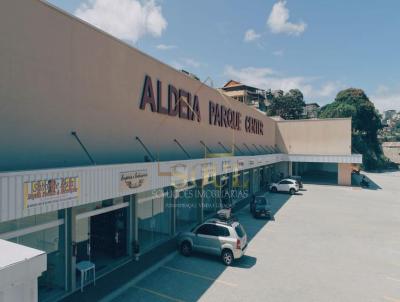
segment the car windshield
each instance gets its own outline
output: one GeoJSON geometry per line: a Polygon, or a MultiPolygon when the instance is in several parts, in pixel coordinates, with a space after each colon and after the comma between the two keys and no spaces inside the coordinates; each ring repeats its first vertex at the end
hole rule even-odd
{"type": "Polygon", "coordinates": [[[199,224],[197,224],[197,225],[193,227],[190,231],[190,232],[194,232],[196,229],[197,228],[201,225],[199,224]]]}
{"type": "Polygon", "coordinates": [[[238,236],[241,238],[243,237],[245,233],[243,228],[239,223],[235,228],[235,230],[238,236]]]}
{"type": "Polygon", "coordinates": [[[267,204],[266,199],[262,198],[258,199],[256,201],[257,206],[258,205],[266,205],[267,204]]]}

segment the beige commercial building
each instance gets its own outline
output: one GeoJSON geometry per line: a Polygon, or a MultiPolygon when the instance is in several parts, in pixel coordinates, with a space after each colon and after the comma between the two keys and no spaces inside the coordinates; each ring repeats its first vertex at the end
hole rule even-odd
{"type": "Polygon", "coordinates": [[[53,301],[80,290],[81,275],[88,261],[99,279],[116,268],[130,265],[132,274],[142,266],[151,251],[167,246],[178,232],[186,230],[213,214],[222,207],[239,207],[249,195],[267,189],[267,184],[289,174],[300,174],[313,180],[313,175],[326,175],[328,181],[351,186],[351,164],[361,162],[361,155],[351,154],[351,119],[298,121],[277,121],[243,104],[149,56],[92,26],[39,0],[2,0],[0,4],[0,118],[2,147],[0,151],[0,238],[47,252],[47,270],[39,279],[39,301],[53,301]]]}

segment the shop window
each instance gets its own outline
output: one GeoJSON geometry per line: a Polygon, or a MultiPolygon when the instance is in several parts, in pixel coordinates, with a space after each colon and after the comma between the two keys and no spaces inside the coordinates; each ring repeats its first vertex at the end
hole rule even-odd
{"type": "Polygon", "coordinates": [[[161,192],[149,192],[145,193],[137,194],[137,214],[138,226],[138,239],[141,252],[149,249],[157,244],[171,237],[171,220],[172,222],[170,199],[167,193],[161,192]]]}
{"type": "Polygon", "coordinates": [[[256,193],[260,191],[261,190],[260,181],[261,177],[260,172],[261,174],[261,169],[254,169],[253,172],[253,192],[256,193]]]}
{"type": "Polygon", "coordinates": [[[239,196],[238,200],[240,200],[244,199],[248,197],[250,193],[250,188],[251,184],[250,177],[250,172],[248,171],[243,171],[242,176],[242,185],[239,196]]]}
{"type": "Polygon", "coordinates": [[[38,292],[40,300],[51,300],[63,294],[65,290],[65,245],[63,233],[64,233],[64,225],[54,227],[10,239],[10,241],[26,246],[44,251],[47,253],[47,269],[38,279],[38,292]]]}
{"type": "Polygon", "coordinates": [[[215,185],[214,183],[211,183],[204,186],[202,191],[203,201],[202,207],[203,211],[203,214],[204,218],[210,217],[211,216],[215,214],[220,208],[220,199],[218,195],[219,191],[219,190],[215,185]]]}
{"type": "Polygon", "coordinates": [[[233,205],[238,202],[245,198],[247,198],[249,194],[250,182],[249,171],[240,171],[238,172],[234,172],[232,176],[232,182],[231,197],[232,203],[233,205]]]}
{"type": "Polygon", "coordinates": [[[229,178],[227,175],[223,175],[218,179],[220,179],[219,183],[220,197],[221,206],[227,208],[225,207],[230,207],[229,185],[229,178]]]}
{"type": "Polygon", "coordinates": [[[242,182],[243,176],[242,172],[238,171],[239,172],[234,172],[232,175],[232,180],[231,197],[232,205],[234,204],[241,199],[242,182]]]}
{"type": "MultiPolygon", "coordinates": [[[[96,266],[96,272],[103,273],[112,269],[119,263],[125,261],[128,253],[128,220],[129,196],[106,200],[82,206],[77,208],[75,239],[76,247],[76,263],[87,260],[93,262],[96,266]]],[[[80,274],[76,277],[80,278],[80,274]]]]}
{"type": "Polygon", "coordinates": [[[57,297],[64,294],[65,288],[65,253],[64,230],[64,224],[58,219],[62,218],[62,212],[53,212],[30,216],[2,223],[0,223],[0,237],[7,238],[9,241],[46,252],[47,256],[47,269],[38,279],[38,292],[40,300],[47,300],[52,301],[57,297]],[[14,231],[18,231],[21,235],[11,238],[14,231]],[[41,230],[34,231],[30,228],[41,226],[41,230]],[[48,223],[52,223],[51,226],[47,226],[48,223]]]}
{"type": "Polygon", "coordinates": [[[189,230],[197,224],[198,220],[199,198],[200,197],[196,188],[190,188],[192,189],[183,190],[178,193],[176,197],[175,203],[176,215],[176,232],[180,232],[189,230]]]}
{"type": "Polygon", "coordinates": [[[0,234],[14,231],[35,226],[53,221],[58,219],[58,213],[59,212],[55,211],[53,212],[30,216],[22,218],[15,220],[0,223],[0,234]]]}

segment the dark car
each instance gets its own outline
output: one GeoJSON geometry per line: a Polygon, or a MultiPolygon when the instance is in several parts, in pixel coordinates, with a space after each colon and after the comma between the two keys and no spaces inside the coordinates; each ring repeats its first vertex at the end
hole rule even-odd
{"type": "Polygon", "coordinates": [[[266,217],[272,220],[274,219],[271,208],[270,202],[263,195],[261,196],[255,196],[251,202],[250,203],[250,211],[255,218],[260,217],[266,217]]]}
{"type": "Polygon", "coordinates": [[[300,176],[290,176],[287,178],[294,180],[299,184],[299,188],[301,189],[303,188],[302,177],[300,176]]]}

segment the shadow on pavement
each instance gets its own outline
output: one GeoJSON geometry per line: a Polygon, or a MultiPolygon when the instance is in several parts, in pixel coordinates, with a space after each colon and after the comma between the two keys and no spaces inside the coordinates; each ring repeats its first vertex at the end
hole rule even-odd
{"type": "MultiPolygon", "coordinates": [[[[176,250],[176,242],[172,240],[162,246],[142,256],[139,262],[133,261],[111,273],[99,279],[96,286],[87,286],[83,293],[75,293],[67,297],[64,301],[161,301],[165,301],[173,299],[187,301],[198,301],[205,292],[215,283],[219,284],[223,283],[229,287],[229,283],[218,279],[227,269],[218,256],[196,253],[189,257],[185,257],[179,254],[133,285],[129,286],[111,300],[106,297],[134,279],[139,273],[143,272],[172,252],[176,250]]],[[[250,213],[248,199],[233,210],[245,229],[250,243],[253,237],[271,221],[264,219],[254,219],[250,213]]],[[[287,194],[264,193],[271,202],[271,209],[274,215],[284,206],[291,196],[287,194]]],[[[257,262],[257,258],[252,256],[249,250],[242,258],[235,261],[232,267],[242,269],[251,269],[257,262]]]]}
{"type": "MultiPolygon", "coordinates": [[[[226,266],[221,262],[220,257],[213,255],[206,254],[197,252],[194,252],[190,258],[199,259],[209,262],[210,264],[215,265],[215,269],[209,268],[210,276],[217,279],[221,272],[225,270],[226,266]]],[[[257,260],[257,258],[250,256],[245,254],[242,258],[235,260],[235,261],[232,266],[234,267],[241,268],[245,268],[247,269],[252,267],[256,264],[257,260]]]]}
{"type": "MultiPolygon", "coordinates": [[[[220,277],[228,268],[222,262],[220,257],[196,252],[190,257],[185,257],[179,254],[160,268],[144,279],[137,283],[137,286],[143,289],[160,294],[175,300],[190,301],[198,301],[211,286],[223,283],[228,291],[230,286],[238,286],[229,283],[229,275],[220,277]]],[[[235,208],[235,215],[238,219],[245,229],[248,237],[249,244],[256,235],[272,221],[265,219],[255,219],[251,214],[247,203],[240,208],[235,208]]],[[[271,209],[274,215],[286,204],[291,197],[289,194],[265,193],[268,200],[271,200],[271,209]]],[[[233,263],[232,268],[239,269],[251,269],[257,262],[257,258],[252,255],[250,246],[245,255],[233,263]]],[[[113,301],[123,302],[126,301],[136,301],[139,294],[137,289],[131,288],[128,293],[124,293],[113,301]]],[[[159,301],[159,297],[147,297],[145,301],[159,301]]]]}
{"type": "Polygon", "coordinates": [[[355,186],[361,187],[363,189],[372,190],[378,190],[382,189],[381,187],[370,178],[367,175],[363,174],[360,173],[359,175],[355,174],[352,175],[352,184],[355,186]],[[361,183],[363,176],[366,181],[367,181],[369,185],[368,187],[362,186],[361,185],[361,183]]]}
{"type": "Polygon", "coordinates": [[[239,259],[232,265],[233,267],[244,268],[248,269],[252,267],[256,264],[257,260],[257,258],[252,256],[246,255],[243,256],[243,257],[239,259]]]}
{"type": "Polygon", "coordinates": [[[338,174],[334,172],[328,172],[324,171],[312,170],[313,171],[308,171],[302,174],[302,180],[304,184],[309,184],[328,185],[338,185],[338,174]]]}

